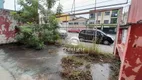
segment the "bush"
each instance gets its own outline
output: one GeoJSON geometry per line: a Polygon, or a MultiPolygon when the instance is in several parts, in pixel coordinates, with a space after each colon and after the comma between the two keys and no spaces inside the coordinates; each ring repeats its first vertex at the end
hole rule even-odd
{"type": "Polygon", "coordinates": [[[36,32],[35,32],[34,28],[36,28],[32,25],[26,25],[24,26],[20,26],[19,28],[20,32],[18,33],[16,37],[17,41],[26,45],[29,47],[33,47],[37,49],[42,49],[44,46],[44,42],[39,38],[39,34],[36,32]]]}
{"type": "Polygon", "coordinates": [[[55,43],[57,39],[58,41],[59,37],[59,36],[56,30],[56,29],[50,27],[50,29],[47,24],[43,25],[26,25],[18,27],[19,28],[19,32],[18,32],[16,37],[17,41],[26,45],[29,47],[32,47],[36,49],[42,49],[44,47],[44,43],[47,42],[51,43],[55,43]],[[46,25],[46,29],[45,27],[46,25]]]}

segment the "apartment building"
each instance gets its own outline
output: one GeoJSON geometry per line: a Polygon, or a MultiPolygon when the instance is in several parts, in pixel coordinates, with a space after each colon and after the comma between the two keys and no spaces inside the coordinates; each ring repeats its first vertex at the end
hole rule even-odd
{"type": "Polygon", "coordinates": [[[107,32],[109,32],[109,30],[113,32],[116,32],[116,30],[118,19],[119,14],[118,14],[120,9],[122,8],[108,8],[110,9],[105,9],[91,10],[89,15],[89,19],[87,23],[90,25],[97,25],[97,28],[105,30],[107,32]]]}
{"type": "Polygon", "coordinates": [[[117,24],[118,14],[119,8],[116,8],[112,9],[105,9],[95,10],[97,11],[92,10],[90,11],[89,24],[117,24]]]}

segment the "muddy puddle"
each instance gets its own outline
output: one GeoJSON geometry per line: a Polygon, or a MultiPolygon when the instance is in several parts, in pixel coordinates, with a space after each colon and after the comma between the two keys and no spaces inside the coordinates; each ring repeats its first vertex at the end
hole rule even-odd
{"type": "Polygon", "coordinates": [[[111,71],[110,68],[110,64],[106,64],[108,63],[104,64],[93,64],[91,68],[91,72],[93,76],[92,75],[93,79],[94,80],[109,80],[109,75],[111,71]]]}
{"type": "MultiPolygon", "coordinates": [[[[30,77],[34,80],[62,80],[62,77],[60,75],[60,71],[62,70],[61,63],[61,59],[64,57],[68,55],[63,49],[62,47],[53,46],[49,46],[45,47],[45,49],[37,51],[38,50],[29,49],[13,45],[4,45],[0,46],[0,65],[12,73],[15,79],[16,80],[20,80],[21,77],[26,76],[30,77]]],[[[94,80],[108,80],[109,78],[110,70],[111,72],[110,65],[108,64],[92,64],[91,69],[93,71],[91,71],[93,79],[94,80]]]]}
{"type": "MultiPolygon", "coordinates": [[[[21,47],[10,45],[5,45],[0,47],[0,65],[7,69],[8,70],[14,75],[16,80],[18,80],[21,76],[26,75],[33,76],[31,77],[38,78],[48,78],[48,80],[61,80],[61,78],[59,74],[59,73],[61,69],[61,65],[60,67],[62,57],[66,56],[66,54],[61,47],[51,46],[45,47],[45,49],[37,51],[38,50],[29,49],[19,48],[21,47]]],[[[41,79],[36,79],[39,80],[41,79]]]]}

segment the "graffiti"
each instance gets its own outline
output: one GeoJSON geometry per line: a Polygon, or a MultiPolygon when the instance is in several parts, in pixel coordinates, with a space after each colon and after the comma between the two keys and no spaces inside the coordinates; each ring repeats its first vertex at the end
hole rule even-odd
{"type": "Polygon", "coordinates": [[[0,10],[0,45],[2,43],[6,43],[13,42],[15,37],[15,32],[16,34],[15,29],[15,25],[14,27],[15,23],[16,25],[15,20],[12,19],[10,15],[10,12],[5,10],[0,10]]]}

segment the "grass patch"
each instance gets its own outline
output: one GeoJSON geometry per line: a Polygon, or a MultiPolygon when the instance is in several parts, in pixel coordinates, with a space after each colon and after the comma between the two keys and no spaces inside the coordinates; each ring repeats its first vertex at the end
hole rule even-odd
{"type": "Polygon", "coordinates": [[[90,70],[90,64],[85,61],[84,59],[76,57],[77,56],[66,56],[68,57],[64,57],[62,60],[62,66],[63,70],[61,72],[61,76],[62,76],[64,80],[92,80],[92,78],[90,70]],[[82,67],[84,68],[81,68],[82,67]]]}
{"type": "Polygon", "coordinates": [[[64,80],[92,80],[91,72],[89,70],[85,71],[81,70],[71,70],[70,72],[64,71],[62,73],[63,78],[64,76],[64,80]]]}
{"type": "Polygon", "coordinates": [[[75,68],[79,67],[83,65],[83,60],[77,59],[77,57],[73,56],[67,56],[69,57],[64,57],[62,60],[62,67],[65,67],[63,68],[67,67],[71,67],[71,68],[75,67],[75,68]]]}
{"type": "Polygon", "coordinates": [[[93,80],[92,77],[90,70],[91,72],[91,64],[97,64],[95,63],[104,64],[110,64],[110,71],[111,69],[110,73],[109,80],[117,80],[118,78],[119,73],[120,63],[119,59],[116,59],[116,58],[113,54],[102,52],[99,48],[97,44],[95,44],[91,47],[86,47],[88,46],[80,44],[76,46],[75,46],[68,44],[67,44],[64,46],[66,51],[72,54],[73,54],[73,56],[69,56],[62,59],[62,63],[63,71],[61,72],[64,79],[65,77],[65,80],[93,80]],[[83,67],[81,70],[80,67],[81,67],[83,66],[83,67]],[[85,71],[90,71],[88,72],[85,71]],[[88,77],[89,75],[89,79],[88,77]],[[81,74],[82,73],[84,74],[81,74]],[[83,75],[85,76],[82,76],[83,75]]]}
{"type": "Polygon", "coordinates": [[[61,74],[64,80],[93,80],[92,77],[90,70],[91,72],[91,64],[97,63],[101,64],[105,64],[106,63],[110,64],[110,75],[109,80],[116,80],[118,79],[119,71],[120,63],[119,59],[117,59],[113,56],[107,55],[103,56],[105,55],[98,55],[96,56],[92,55],[94,56],[88,55],[84,56],[80,55],[75,55],[71,56],[68,56],[63,58],[62,61],[62,65],[63,71],[62,69],[61,74]]]}
{"type": "Polygon", "coordinates": [[[91,58],[96,59],[110,59],[115,58],[113,54],[102,52],[101,51],[97,45],[95,43],[92,47],[88,47],[84,45],[80,44],[76,46],[71,45],[67,44],[69,45],[65,45],[65,50],[70,53],[77,54],[81,54],[90,55],[86,57],[87,56],[82,56],[88,59],[93,59],[91,58]]]}
{"type": "Polygon", "coordinates": [[[88,47],[82,44],[80,44],[76,46],[68,44],[65,45],[65,50],[69,52],[71,52],[83,54],[98,54],[102,53],[98,47],[97,45],[91,46],[93,47],[88,47]]]}

